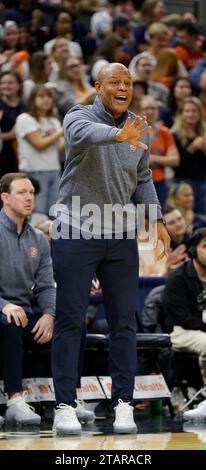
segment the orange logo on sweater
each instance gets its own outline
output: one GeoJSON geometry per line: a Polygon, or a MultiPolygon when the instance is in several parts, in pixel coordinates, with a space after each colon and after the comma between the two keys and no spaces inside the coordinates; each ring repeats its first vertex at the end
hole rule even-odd
{"type": "Polygon", "coordinates": [[[36,247],[31,247],[31,251],[29,252],[31,252],[31,256],[34,257],[38,256],[37,255],[37,251],[36,247]]]}

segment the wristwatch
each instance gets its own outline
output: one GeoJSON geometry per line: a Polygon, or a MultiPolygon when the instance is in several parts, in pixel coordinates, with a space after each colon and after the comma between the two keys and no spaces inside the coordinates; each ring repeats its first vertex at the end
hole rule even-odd
{"type": "Polygon", "coordinates": [[[157,218],[156,222],[161,222],[162,224],[166,226],[166,222],[164,218],[157,218]]]}

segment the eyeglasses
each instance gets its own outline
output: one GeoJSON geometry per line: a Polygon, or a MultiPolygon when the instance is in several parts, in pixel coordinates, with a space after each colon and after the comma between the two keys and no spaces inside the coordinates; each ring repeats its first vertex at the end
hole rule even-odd
{"type": "Polygon", "coordinates": [[[157,109],[158,108],[153,106],[150,106],[142,108],[142,111],[147,111],[150,110],[148,111],[152,110],[153,111],[157,109]]]}
{"type": "Polygon", "coordinates": [[[80,64],[70,64],[72,65],[68,65],[67,64],[66,69],[74,69],[72,68],[80,67],[80,64]]]}

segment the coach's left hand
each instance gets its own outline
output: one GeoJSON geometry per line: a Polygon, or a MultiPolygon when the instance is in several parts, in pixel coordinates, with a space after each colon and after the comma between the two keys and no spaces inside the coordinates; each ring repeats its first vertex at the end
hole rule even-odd
{"type": "Polygon", "coordinates": [[[167,230],[165,226],[161,221],[157,221],[154,228],[157,234],[157,242],[162,242],[163,248],[159,254],[157,254],[157,260],[159,260],[163,259],[163,257],[168,256],[170,252],[170,237],[167,230]]]}

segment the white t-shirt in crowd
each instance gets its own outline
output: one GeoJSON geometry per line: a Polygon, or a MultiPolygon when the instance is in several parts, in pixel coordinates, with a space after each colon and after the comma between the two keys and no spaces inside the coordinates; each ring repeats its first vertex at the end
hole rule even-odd
{"type": "Polygon", "coordinates": [[[17,118],[15,128],[15,132],[18,144],[19,164],[19,171],[52,171],[60,169],[58,141],[52,144],[44,150],[38,150],[29,143],[25,137],[28,134],[39,130],[44,137],[51,135],[62,127],[59,120],[54,117],[44,117],[37,121],[34,117],[27,113],[22,113],[17,118]]]}

